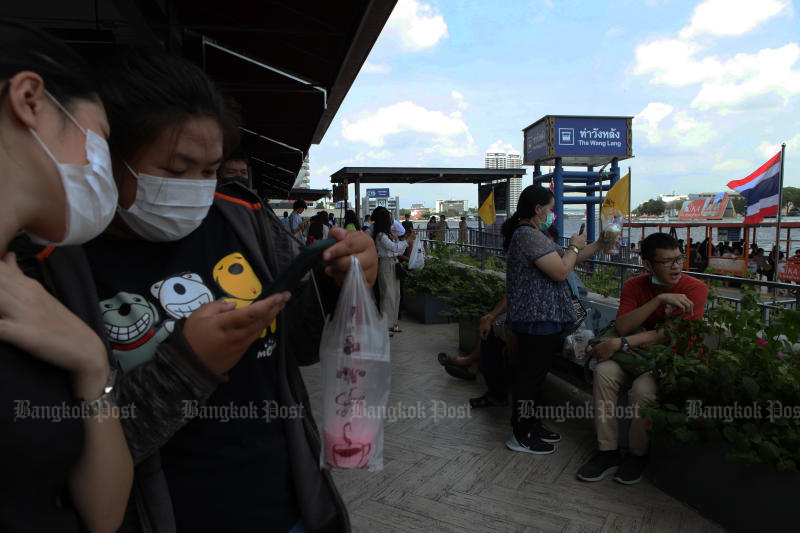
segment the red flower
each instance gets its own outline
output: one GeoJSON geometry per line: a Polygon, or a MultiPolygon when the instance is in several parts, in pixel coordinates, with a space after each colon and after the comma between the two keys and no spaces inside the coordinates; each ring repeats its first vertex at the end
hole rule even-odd
{"type": "Polygon", "coordinates": [[[768,344],[766,340],[760,338],[756,340],[756,343],[762,346],[767,346],[767,344],[768,344]]]}

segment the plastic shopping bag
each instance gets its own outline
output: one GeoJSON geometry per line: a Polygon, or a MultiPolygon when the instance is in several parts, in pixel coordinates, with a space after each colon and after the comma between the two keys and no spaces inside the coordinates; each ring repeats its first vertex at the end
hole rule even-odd
{"type": "Polygon", "coordinates": [[[417,238],[414,242],[409,256],[408,267],[409,270],[413,270],[422,269],[425,263],[424,252],[422,246],[421,239],[417,238]]]}
{"type": "Polygon", "coordinates": [[[322,333],[320,352],[323,386],[323,423],[324,443],[321,460],[321,466],[345,468],[366,468],[371,471],[382,470],[383,424],[391,383],[390,352],[387,318],[379,313],[365,282],[364,276],[356,257],[352,256],[350,269],[340,293],[334,315],[326,324],[322,333]]]}

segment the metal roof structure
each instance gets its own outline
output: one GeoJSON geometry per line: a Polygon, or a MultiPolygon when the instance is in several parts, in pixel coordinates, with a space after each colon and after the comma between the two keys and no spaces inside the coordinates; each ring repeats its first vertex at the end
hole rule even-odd
{"type": "Polygon", "coordinates": [[[407,184],[426,183],[470,183],[474,184],[487,183],[494,181],[504,181],[513,177],[523,177],[526,173],[526,169],[521,168],[515,169],[456,168],[394,167],[344,167],[330,176],[332,183],[381,183],[403,183],[407,184]]]}
{"type": "Polygon", "coordinates": [[[239,105],[243,120],[241,149],[249,156],[255,185],[261,195],[278,198],[289,194],[311,144],[319,144],[394,7],[396,0],[227,0],[69,0],[29,0],[21,2],[2,2],[0,16],[27,22],[50,32],[96,60],[111,52],[116,45],[130,45],[163,49],[183,56],[201,66],[224,92],[232,96],[239,105]]]}

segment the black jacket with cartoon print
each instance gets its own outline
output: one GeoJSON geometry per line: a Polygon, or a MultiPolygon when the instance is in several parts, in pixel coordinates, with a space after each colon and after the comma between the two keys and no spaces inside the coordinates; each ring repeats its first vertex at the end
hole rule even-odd
{"type": "MultiPolygon", "coordinates": [[[[176,529],[169,492],[158,452],[187,422],[184,402],[195,400],[202,406],[220,384],[227,382],[227,377],[214,372],[193,352],[182,333],[183,320],[179,320],[151,359],[140,364],[122,376],[118,388],[120,405],[136,404],[136,417],[123,420],[123,427],[137,467],[133,492],[122,531],[173,533],[176,529]]],[[[281,314],[282,327],[278,329],[279,338],[276,351],[278,370],[278,389],[281,405],[301,409],[305,416],[285,419],[284,424],[293,483],[303,522],[309,532],[329,532],[350,531],[349,520],[344,504],[336,490],[329,472],[319,467],[321,439],[311,414],[309,399],[298,367],[318,361],[320,338],[325,315],[333,311],[338,295],[338,288],[332,280],[320,271],[315,274],[320,297],[308,277],[281,314]]],[[[254,269],[274,277],[288,265],[303,245],[290,234],[270,209],[265,208],[253,193],[239,184],[231,183],[219,187],[214,204],[244,246],[243,251],[254,264],[254,269]]]]}

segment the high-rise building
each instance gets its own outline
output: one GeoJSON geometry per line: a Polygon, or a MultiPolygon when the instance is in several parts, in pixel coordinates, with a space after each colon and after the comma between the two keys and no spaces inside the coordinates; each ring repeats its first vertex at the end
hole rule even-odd
{"type": "MultiPolygon", "coordinates": [[[[485,154],[485,164],[484,168],[495,169],[522,168],[522,157],[520,152],[514,149],[507,152],[501,149],[489,149],[485,154]]],[[[509,213],[516,211],[517,203],[522,190],[522,177],[512,177],[509,181],[509,213]]]]}
{"type": "MultiPolygon", "coordinates": [[[[512,214],[516,211],[518,200],[522,191],[522,176],[518,177],[512,177],[509,181],[509,213],[512,214]]],[[[512,149],[507,154],[507,159],[506,168],[522,168],[522,157],[519,151],[512,149]]]]}
{"type": "Polygon", "coordinates": [[[506,159],[507,153],[503,150],[491,150],[491,149],[486,152],[485,157],[485,164],[484,168],[497,169],[506,169],[506,159]]]}
{"type": "Polygon", "coordinates": [[[299,172],[296,180],[294,186],[296,188],[310,188],[310,172],[309,157],[307,154],[304,158],[302,166],[299,172]]]}

